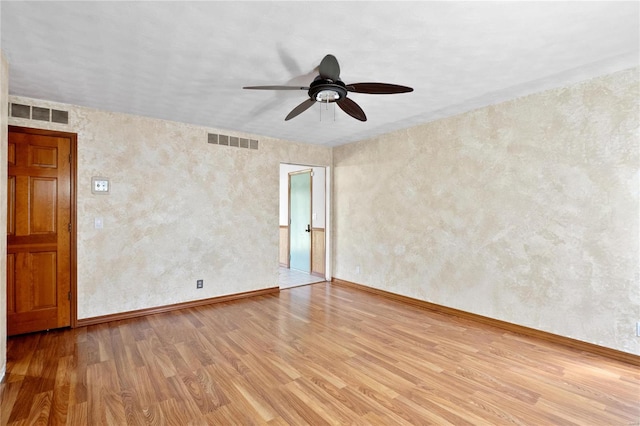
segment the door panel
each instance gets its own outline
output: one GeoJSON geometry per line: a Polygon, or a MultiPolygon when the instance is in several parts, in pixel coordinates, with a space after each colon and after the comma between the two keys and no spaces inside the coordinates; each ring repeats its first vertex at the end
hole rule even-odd
{"type": "Polygon", "coordinates": [[[15,233],[16,224],[15,223],[15,180],[16,182],[15,176],[9,176],[8,178],[7,197],[8,195],[7,209],[8,207],[7,216],[7,236],[13,236],[15,233]]]}
{"type": "Polygon", "coordinates": [[[9,142],[8,145],[8,164],[10,165],[14,165],[15,163],[15,143],[9,142]]]}
{"type": "Polygon", "coordinates": [[[57,166],[57,151],[58,151],[56,147],[34,146],[29,146],[29,166],[49,167],[54,168],[57,166]]]}
{"type": "Polygon", "coordinates": [[[29,268],[32,272],[31,277],[32,285],[31,298],[33,304],[27,308],[31,310],[55,308],[57,299],[57,289],[56,252],[28,253],[28,264],[29,268]]]}
{"type": "Polygon", "coordinates": [[[311,171],[300,172],[290,173],[289,177],[290,181],[290,224],[289,228],[290,234],[290,268],[310,273],[311,269],[311,196],[311,171]]]}
{"type": "Polygon", "coordinates": [[[27,131],[23,128],[9,128],[9,138],[7,253],[7,332],[12,335],[71,325],[71,303],[69,299],[71,271],[71,166],[70,162],[71,138],[59,136],[52,132],[27,131]]]}
{"type": "Polygon", "coordinates": [[[16,304],[15,290],[15,260],[16,256],[13,252],[7,255],[7,313],[8,315],[16,313],[16,309],[15,302],[16,304]]]}
{"type": "Polygon", "coordinates": [[[29,207],[29,219],[28,223],[30,228],[27,232],[31,235],[40,234],[50,234],[52,235],[56,233],[56,222],[57,204],[56,200],[57,192],[57,180],[50,178],[32,178],[30,181],[30,190],[27,199],[29,207]]]}

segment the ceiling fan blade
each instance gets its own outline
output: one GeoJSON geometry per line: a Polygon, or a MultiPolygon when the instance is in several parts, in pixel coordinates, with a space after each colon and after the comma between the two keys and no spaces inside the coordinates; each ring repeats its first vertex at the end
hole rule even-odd
{"type": "Polygon", "coordinates": [[[359,105],[349,98],[346,97],[336,102],[338,105],[344,112],[360,121],[367,121],[367,118],[364,112],[359,105]]]}
{"type": "Polygon", "coordinates": [[[328,54],[322,60],[319,67],[319,73],[322,78],[337,81],[339,80],[340,68],[337,60],[334,55],[328,54]]]}
{"type": "Polygon", "coordinates": [[[285,119],[285,121],[287,121],[295,117],[308,109],[316,103],[316,101],[310,98],[300,104],[296,107],[289,113],[285,119]]]}
{"type": "Polygon", "coordinates": [[[348,91],[357,93],[376,94],[392,94],[412,92],[413,88],[405,86],[393,84],[368,82],[366,83],[358,83],[350,84],[346,86],[348,91]]]}
{"type": "Polygon", "coordinates": [[[246,86],[242,88],[245,89],[266,90],[309,90],[309,87],[295,86],[274,85],[270,85],[268,86],[246,86]]]}

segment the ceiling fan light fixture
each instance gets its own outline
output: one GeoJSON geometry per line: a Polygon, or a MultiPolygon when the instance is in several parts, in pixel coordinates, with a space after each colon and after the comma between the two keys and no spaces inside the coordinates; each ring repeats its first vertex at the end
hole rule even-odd
{"type": "Polygon", "coordinates": [[[330,89],[324,89],[317,93],[315,99],[319,102],[334,102],[340,99],[340,95],[337,91],[330,89]]]}
{"type": "Polygon", "coordinates": [[[345,98],[347,94],[347,89],[345,85],[342,81],[333,81],[320,78],[311,83],[308,94],[311,99],[317,102],[328,103],[337,102],[345,98]]]}

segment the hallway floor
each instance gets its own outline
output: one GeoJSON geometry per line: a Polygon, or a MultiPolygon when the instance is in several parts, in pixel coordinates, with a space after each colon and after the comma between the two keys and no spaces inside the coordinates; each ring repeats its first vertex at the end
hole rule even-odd
{"type": "Polygon", "coordinates": [[[322,277],[316,276],[311,274],[293,269],[286,268],[284,267],[280,267],[279,272],[279,285],[281,289],[285,288],[289,288],[298,286],[321,282],[326,280],[322,277]]]}

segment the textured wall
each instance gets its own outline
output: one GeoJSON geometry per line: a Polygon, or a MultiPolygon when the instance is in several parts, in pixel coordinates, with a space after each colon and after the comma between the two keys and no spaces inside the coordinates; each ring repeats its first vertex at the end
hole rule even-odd
{"type": "MultiPolygon", "coordinates": [[[[0,187],[4,189],[5,195],[0,198],[0,222],[6,229],[7,213],[7,199],[6,195],[7,181],[7,151],[8,147],[7,140],[8,89],[8,64],[1,50],[0,51],[0,187]]],[[[6,339],[7,335],[6,320],[6,272],[0,274],[0,381],[6,370],[6,339]]],[[[0,240],[0,271],[6,271],[6,237],[0,240]]]]}
{"type": "Polygon", "coordinates": [[[78,133],[78,319],[237,293],[277,286],[279,229],[279,162],[331,165],[331,149],[259,137],[260,147],[258,151],[207,144],[207,131],[244,137],[254,136],[166,121],[13,97],[11,101],[69,110],[70,126],[49,124],[11,118],[10,124],[51,128],[78,133]],[[92,175],[107,177],[111,183],[111,195],[92,195],[90,185],[92,175]],[[95,217],[103,217],[104,229],[94,229],[95,217]],[[204,279],[204,289],[196,290],[196,279],[204,279]]]}
{"type": "Polygon", "coordinates": [[[632,69],[556,90],[552,90],[334,149],[334,276],[373,287],[640,355],[640,338],[635,336],[635,324],[640,318],[639,241],[639,69],[632,69]]]}

